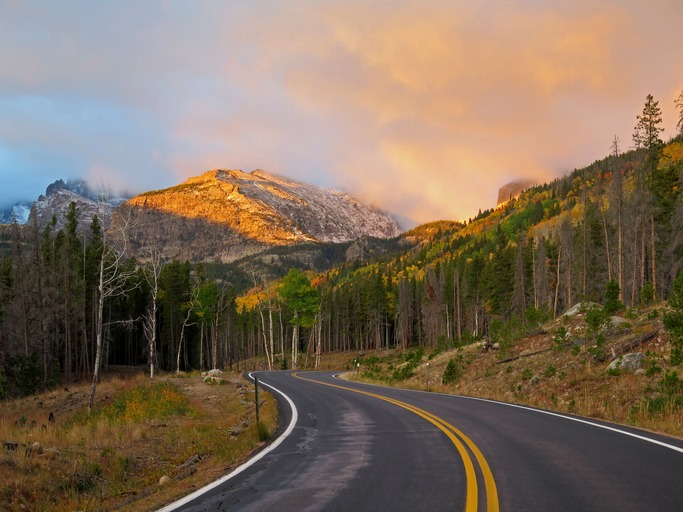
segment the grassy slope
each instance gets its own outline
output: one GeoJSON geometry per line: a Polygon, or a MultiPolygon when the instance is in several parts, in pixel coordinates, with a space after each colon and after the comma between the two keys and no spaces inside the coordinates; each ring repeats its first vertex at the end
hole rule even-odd
{"type": "MultiPolygon", "coordinates": [[[[90,418],[86,409],[88,384],[3,403],[0,412],[0,442],[18,442],[18,450],[0,450],[0,510],[151,510],[188,493],[224,474],[260,444],[258,432],[254,421],[253,388],[242,384],[237,376],[230,376],[228,385],[211,385],[203,383],[197,374],[183,378],[163,376],[156,379],[158,393],[153,399],[148,396],[150,380],[140,370],[134,375],[109,375],[98,388],[97,406],[90,418]],[[164,474],[172,479],[164,486],[158,483],[164,474]],[[55,413],[55,423],[48,422],[49,412],[55,413]],[[35,451],[26,448],[37,442],[35,451]],[[120,407],[125,402],[125,413],[120,407]]],[[[269,431],[274,431],[277,413],[274,399],[266,394],[261,416],[269,431]]]]}
{"type": "Polygon", "coordinates": [[[670,345],[669,335],[662,329],[661,312],[656,307],[639,311],[632,311],[620,329],[607,335],[604,347],[605,361],[595,361],[595,336],[587,331],[584,313],[550,322],[543,326],[544,333],[518,339],[504,350],[484,350],[479,343],[448,350],[435,350],[424,355],[410,377],[403,380],[394,379],[407,364],[405,354],[394,350],[359,354],[336,354],[324,359],[323,367],[343,367],[350,371],[356,358],[362,363],[353,379],[415,389],[426,389],[426,363],[429,362],[429,390],[512,402],[631,425],[683,438],[683,377],[679,369],[669,367],[670,345]],[[644,334],[658,331],[655,336],[628,352],[642,352],[645,357],[642,371],[634,373],[624,371],[607,373],[606,369],[612,358],[612,349],[618,352],[621,347],[644,334]],[[444,385],[441,378],[450,359],[455,361],[460,374],[454,382],[444,385]],[[558,347],[554,338],[561,326],[569,332],[565,347],[558,347]]]}

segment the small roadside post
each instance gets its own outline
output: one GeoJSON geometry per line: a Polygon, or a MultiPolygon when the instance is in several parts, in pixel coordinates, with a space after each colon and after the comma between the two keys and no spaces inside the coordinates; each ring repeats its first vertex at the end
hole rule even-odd
{"type": "Polygon", "coordinates": [[[430,363],[428,361],[426,364],[426,390],[429,391],[429,367],[430,363]]]}
{"type": "Polygon", "coordinates": [[[256,419],[257,425],[259,422],[259,408],[258,387],[258,377],[254,375],[255,389],[255,403],[256,419]]]}

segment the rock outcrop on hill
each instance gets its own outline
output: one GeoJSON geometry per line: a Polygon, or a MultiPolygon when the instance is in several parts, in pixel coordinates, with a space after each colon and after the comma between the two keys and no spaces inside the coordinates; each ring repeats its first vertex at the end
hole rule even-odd
{"type": "Polygon", "coordinates": [[[516,197],[525,190],[533,186],[535,182],[528,179],[518,179],[501,186],[498,192],[497,205],[498,206],[516,197]]]}

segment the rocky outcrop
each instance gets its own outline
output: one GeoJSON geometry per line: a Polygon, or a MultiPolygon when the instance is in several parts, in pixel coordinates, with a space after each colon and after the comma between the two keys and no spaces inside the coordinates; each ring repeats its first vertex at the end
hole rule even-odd
{"type": "Polygon", "coordinates": [[[536,184],[534,181],[527,179],[519,179],[509,182],[501,187],[498,192],[497,205],[500,205],[520,195],[525,190],[536,184]]]}

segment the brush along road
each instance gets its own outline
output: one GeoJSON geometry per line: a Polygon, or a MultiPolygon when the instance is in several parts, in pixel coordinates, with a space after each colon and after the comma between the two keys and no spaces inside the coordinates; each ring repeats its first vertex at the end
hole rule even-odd
{"type": "Polygon", "coordinates": [[[258,372],[259,383],[269,386],[282,404],[283,428],[273,445],[227,477],[164,510],[208,511],[224,510],[255,511],[487,511],[680,511],[683,504],[683,441],[620,426],[491,401],[365,385],[341,380],[328,372],[258,372]]]}

